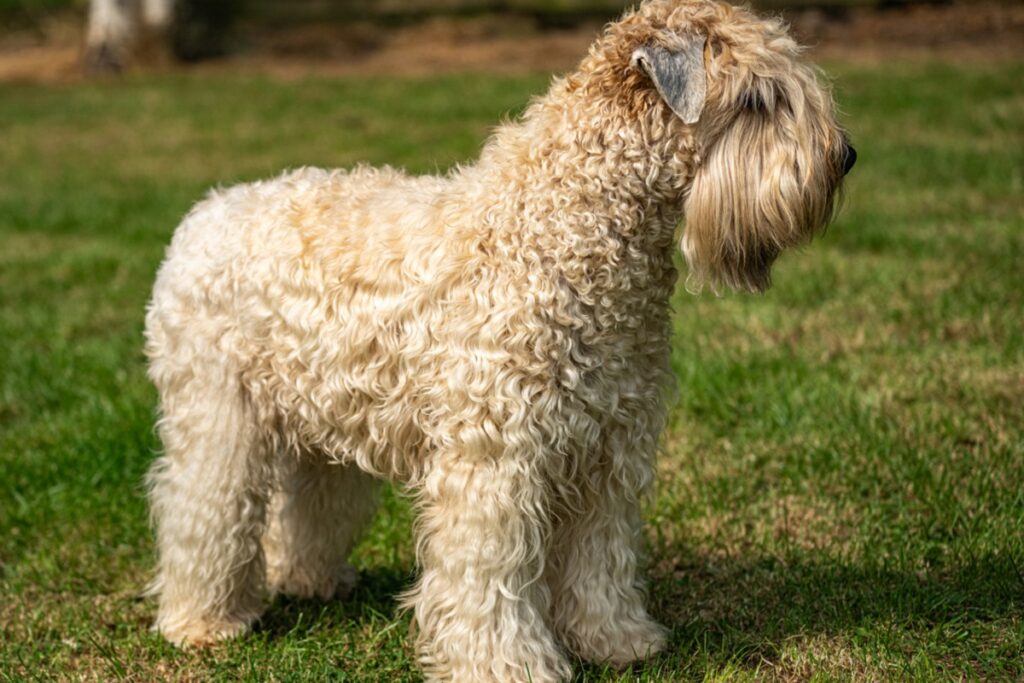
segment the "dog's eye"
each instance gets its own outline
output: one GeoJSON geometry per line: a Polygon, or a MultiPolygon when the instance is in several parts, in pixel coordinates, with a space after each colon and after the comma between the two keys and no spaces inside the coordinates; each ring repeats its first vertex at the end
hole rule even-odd
{"type": "Polygon", "coordinates": [[[742,110],[764,116],[781,112],[791,113],[784,93],[775,82],[768,81],[760,81],[745,90],[738,100],[738,104],[742,110]]]}
{"type": "Polygon", "coordinates": [[[768,106],[760,92],[754,89],[746,91],[741,97],[739,103],[742,108],[755,113],[768,113],[768,106]]]}

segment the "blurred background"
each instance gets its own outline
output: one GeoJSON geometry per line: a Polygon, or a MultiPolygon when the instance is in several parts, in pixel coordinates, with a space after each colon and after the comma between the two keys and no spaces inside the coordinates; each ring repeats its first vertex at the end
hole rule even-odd
{"type": "MultiPolygon", "coordinates": [[[[562,69],[572,66],[599,26],[631,4],[616,0],[223,0],[0,0],[0,79],[69,79],[78,76],[204,62],[234,69],[398,73],[435,73],[440,71],[562,69]]],[[[910,52],[1019,54],[1024,43],[1024,4],[1008,0],[754,0],[756,8],[784,14],[801,40],[821,51],[855,50],[881,58],[910,52]]]]}

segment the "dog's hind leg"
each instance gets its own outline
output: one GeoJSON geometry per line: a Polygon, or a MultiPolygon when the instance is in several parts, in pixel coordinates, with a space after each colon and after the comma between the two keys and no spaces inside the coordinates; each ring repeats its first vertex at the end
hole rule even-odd
{"type": "Polygon", "coordinates": [[[305,454],[301,457],[286,453],[278,464],[278,486],[271,500],[268,528],[263,540],[267,563],[268,585],[272,591],[304,598],[317,597],[327,599],[337,595],[345,598],[355,585],[357,574],[346,561],[360,533],[372,516],[376,504],[377,480],[353,466],[327,462],[316,455],[305,454]]]}
{"type": "Polygon", "coordinates": [[[264,560],[259,541],[264,525],[266,499],[269,492],[269,468],[264,447],[240,383],[225,367],[199,367],[183,364],[171,371],[163,358],[156,359],[150,371],[160,391],[162,416],[158,426],[166,451],[149,473],[150,495],[159,552],[159,572],[151,590],[160,595],[156,628],[175,644],[203,645],[244,632],[263,610],[264,560]]]}

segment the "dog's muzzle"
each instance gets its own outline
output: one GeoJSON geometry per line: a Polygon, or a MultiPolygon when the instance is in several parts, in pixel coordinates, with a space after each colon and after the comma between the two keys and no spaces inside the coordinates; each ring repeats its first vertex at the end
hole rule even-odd
{"type": "Polygon", "coordinates": [[[848,174],[855,164],[857,159],[857,153],[855,149],[852,145],[846,144],[846,152],[843,167],[843,174],[844,176],[848,174]]]}

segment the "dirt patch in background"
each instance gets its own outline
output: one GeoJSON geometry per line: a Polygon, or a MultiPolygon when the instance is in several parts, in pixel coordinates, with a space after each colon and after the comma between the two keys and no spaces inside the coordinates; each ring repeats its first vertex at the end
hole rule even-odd
{"type": "MultiPolygon", "coordinates": [[[[279,77],[359,74],[413,76],[470,71],[507,73],[544,71],[559,72],[574,67],[602,26],[594,20],[566,29],[543,29],[527,16],[484,16],[468,18],[439,18],[390,29],[368,23],[324,23],[287,26],[243,25],[235,30],[228,56],[191,65],[177,64],[158,49],[147,49],[128,71],[136,73],[157,73],[185,70],[268,74],[279,77]]],[[[786,14],[799,40],[811,47],[813,57],[870,61],[922,58],[1024,60],[1024,3],[955,2],[942,5],[912,5],[879,10],[849,10],[842,12],[806,10],[786,14]]],[[[32,28],[6,32],[0,36],[0,82],[69,82],[86,78],[82,66],[83,21],[76,15],[48,17],[32,28]]]]}
{"type": "Polygon", "coordinates": [[[795,34],[803,43],[812,46],[815,56],[875,60],[898,58],[926,58],[1024,60],[1024,3],[982,2],[958,2],[942,5],[909,5],[872,11],[862,10],[831,17],[819,10],[808,10],[788,16],[795,34]]]}
{"type": "Polygon", "coordinates": [[[392,75],[415,76],[469,71],[507,73],[567,70],[579,61],[601,28],[601,23],[593,21],[564,30],[539,30],[529,18],[493,16],[463,19],[433,19],[407,26],[388,29],[367,25],[297,27],[285,32],[259,32],[249,38],[250,50],[231,58],[240,68],[254,68],[284,75],[313,71],[318,73],[392,75]]]}

